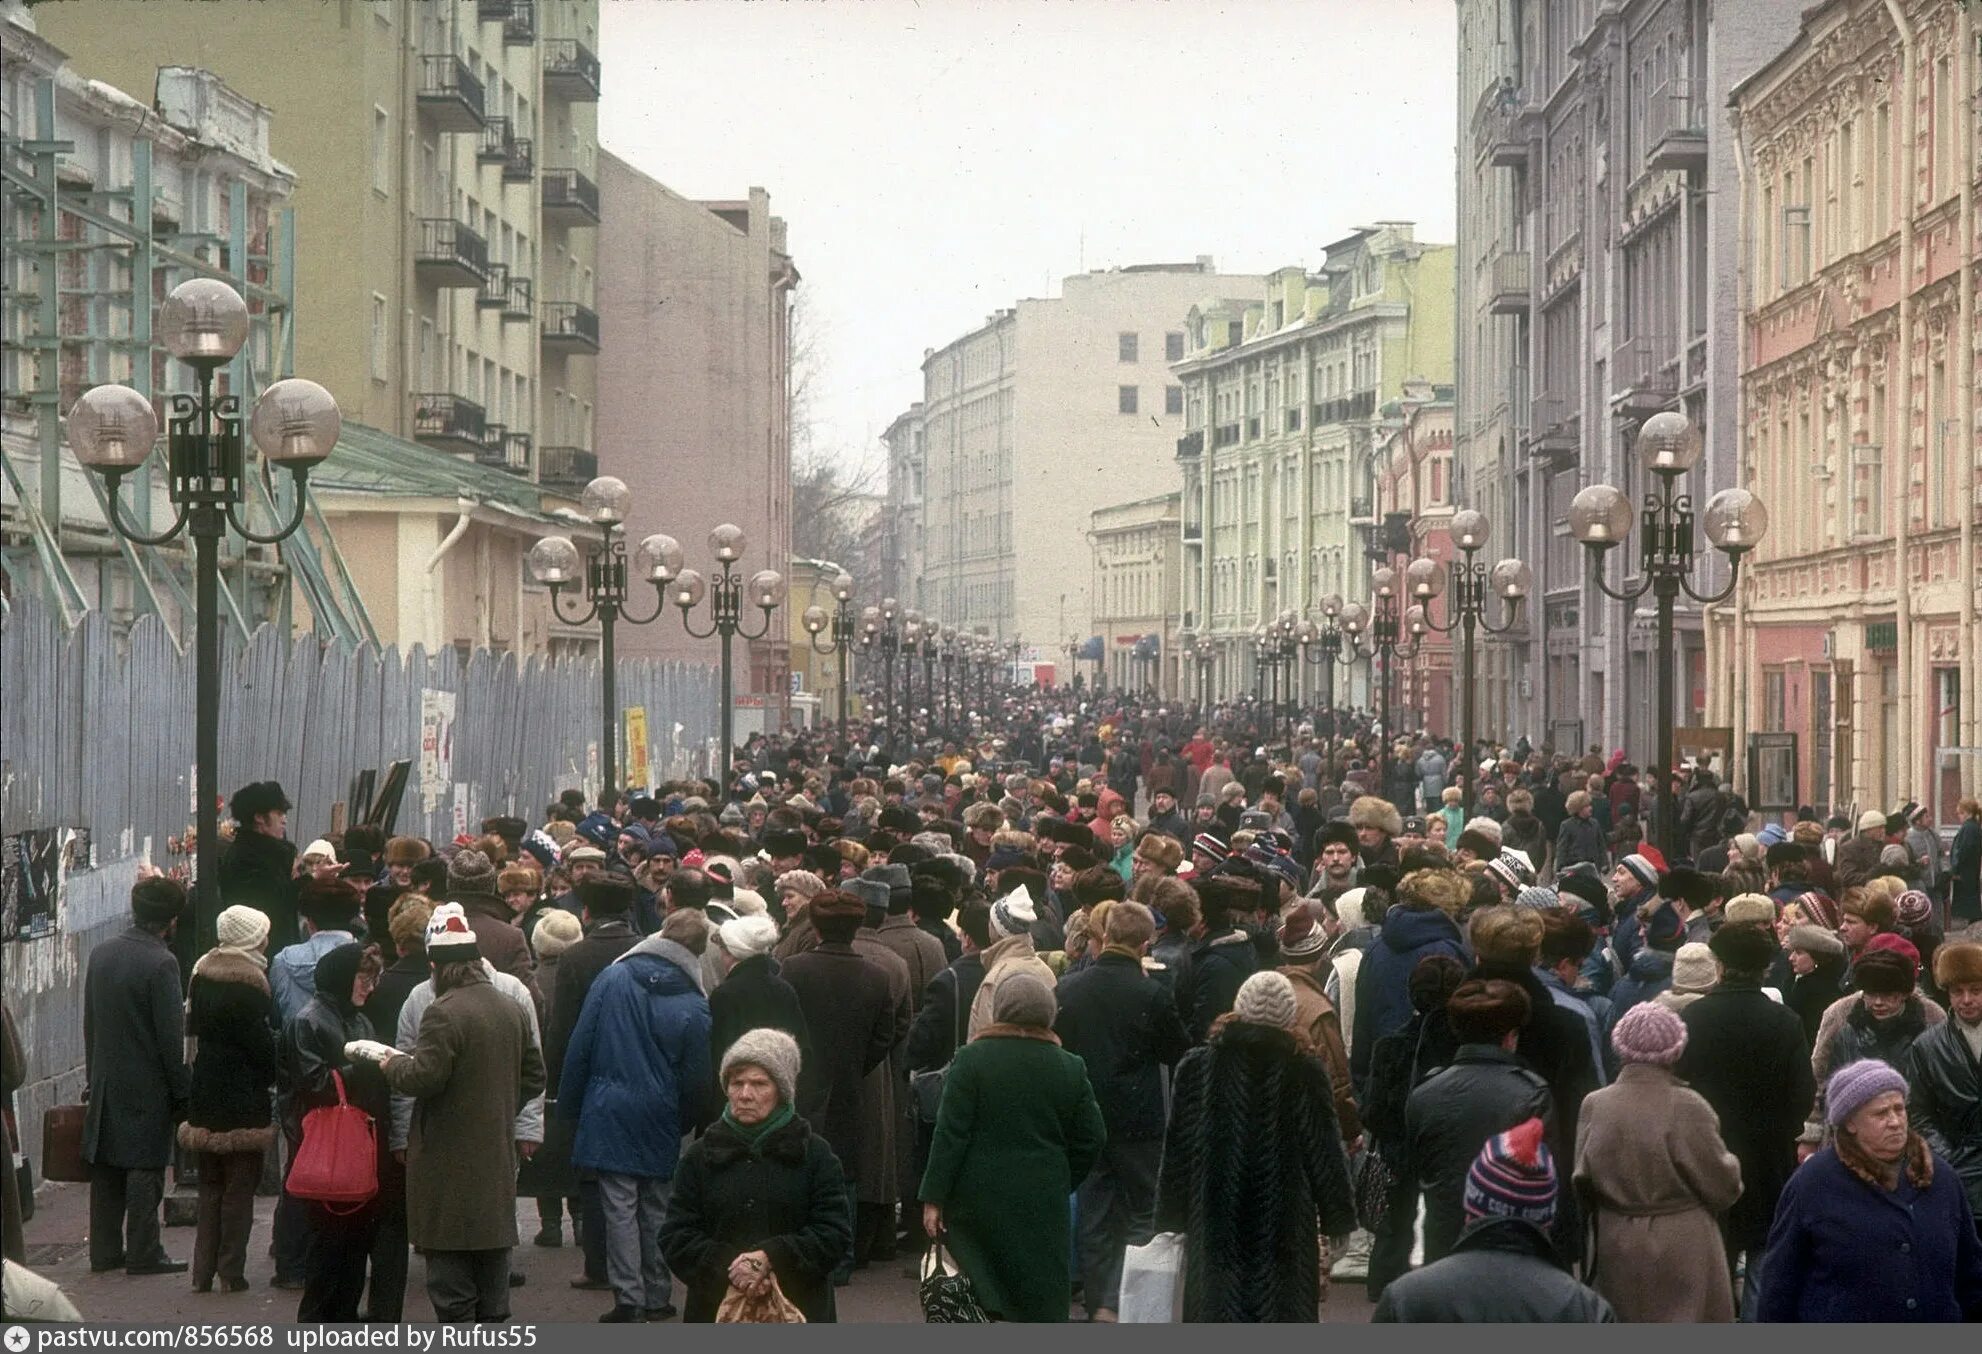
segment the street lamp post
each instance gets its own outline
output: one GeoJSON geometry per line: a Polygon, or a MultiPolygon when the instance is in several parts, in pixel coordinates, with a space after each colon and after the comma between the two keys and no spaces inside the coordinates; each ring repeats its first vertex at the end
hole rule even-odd
{"type": "Polygon", "coordinates": [[[1336,737],[1338,718],[1333,698],[1335,666],[1339,663],[1345,670],[1353,666],[1358,657],[1353,637],[1367,621],[1367,613],[1360,604],[1350,603],[1345,606],[1341,597],[1332,593],[1323,597],[1321,604],[1323,623],[1303,622],[1296,628],[1295,635],[1302,660],[1319,668],[1322,682],[1322,706],[1328,717],[1328,737],[1336,737]],[[1357,619],[1353,630],[1346,623],[1351,616],[1357,619]]]}
{"type": "Polygon", "coordinates": [[[1427,626],[1441,634],[1460,628],[1462,643],[1462,736],[1460,758],[1467,769],[1463,779],[1465,812],[1471,815],[1475,800],[1475,771],[1473,755],[1476,707],[1475,630],[1499,635],[1514,626],[1521,604],[1532,587],[1532,570],[1518,558],[1507,558],[1490,567],[1474,559],[1490,537],[1490,527],[1484,515],[1470,508],[1456,512],[1449,523],[1449,535],[1461,552],[1461,561],[1450,569],[1451,594],[1445,624],[1430,621],[1429,604],[1445,590],[1449,576],[1445,566],[1429,558],[1416,559],[1406,568],[1406,583],[1412,597],[1425,610],[1427,626]],[[1497,627],[1485,617],[1489,591],[1501,597],[1505,618],[1497,627]]]}
{"type": "MultiPolygon", "coordinates": [[[[918,610],[910,610],[905,613],[899,650],[903,660],[903,732],[906,745],[905,753],[911,754],[915,745],[914,722],[915,713],[914,680],[917,656],[929,642],[929,624],[918,610]]],[[[927,684],[925,683],[925,700],[927,697],[927,684]]]]}
{"type": "Polygon", "coordinates": [[[896,730],[899,714],[894,683],[895,659],[901,647],[902,635],[901,612],[897,598],[885,596],[878,608],[871,606],[863,610],[861,643],[864,649],[880,651],[883,662],[882,702],[885,714],[883,723],[889,758],[893,760],[897,751],[896,730]]]}
{"type": "Polygon", "coordinates": [[[626,614],[628,571],[623,531],[632,500],[631,490],[617,477],[600,476],[587,483],[581,499],[583,514],[606,533],[602,547],[581,561],[579,548],[567,537],[558,534],[541,539],[529,550],[528,563],[533,576],[550,588],[552,612],[566,625],[579,626],[596,618],[601,626],[602,745],[603,793],[609,795],[618,788],[619,711],[616,694],[616,627],[620,621],[635,625],[652,624],[665,608],[662,566],[678,572],[681,560],[680,546],[670,537],[655,534],[641,541],[637,558],[642,572],[657,590],[654,610],[643,618],[626,614]],[[565,588],[583,585],[587,606],[583,612],[567,615],[561,600],[565,588]]]}
{"type": "Polygon", "coordinates": [[[696,570],[679,568],[679,550],[657,562],[651,573],[656,581],[667,585],[669,594],[680,611],[685,632],[696,639],[720,636],[721,728],[721,796],[729,795],[733,752],[732,643],[738,635],[751,642],[762,638],[769,632],[772,614],[784,597],[785,581],[779,572],[769,569],[759,570],[745,583],[736,566],[748,543],[743,529],[725,522],[711,531],[708,540],[718,566],[714,578],[708,581],[696,570]],[[748,601],[762,612],[762,622],[754,633],[744,627],[742,618],[747,586],[748,601]],[[708,629],[697,631],[691,620],[692,611],[707,596],[710,602],[710,623],[708,629]]]}
{"type": "Polygon", "coordinates": [[[1217,652],[1208,637],[1200,635],[1186,641],[1184,647],[1185,655],[1194,661],[1197,675],[1197,699],[1200,706],[1208,710],[1212,702],[1212,675],[1217,659],[1217,652]]]}
{"type": "Polygon", "coordinates": [[[1683,414],[1671,410],[1650,416],[1638,431],[1634,447],[1657,483],[1644,497],[1641,510],[1640,577],[1636,585],[1614,588],[1603,578],[1604,555],[1627,538],[1633,518],[1628,498],[1614,486],[1588,485],[1577,494],[1570,505],[1570,531],[1586,549],[1592,583],[1609,598],[1632,603],[1650,591],[1656,601],[1658,812],[1659,845],[1670,854],[1678,854],[1674,772],[1674,605],[1681,592],[1707,606],[1731,597],[1738,582],[1741,559],[1766,533],[1769,516],[1763,503],[1745,488],[1725,488],[1707,501],[1702,524],[1710,544],[1728,557],[1730,573],[1726,586],[1711,594],[1697,591],[1690,581],[1695,555],[1693,498],[1680,490],[1679,481],[1696,464],[1702,449],[1699,432],[1683,414]]]}
{"type": "Polygon", "coordinates": [[[193,540],[195,557],[196,729],[195,749],[196,857],[194,924],[181,930],[181,958],[195,957],[211,946],[218,909],[218,731],[220,690],[219,543],[230,527],[249,542],[274,545],[292,536],[304,519],[308,470],[329,455],[342,429],[336,398],[315,382],[290,377],[265,389],[248,416],[248,433],[267,466],[291,472],[294,502],[287,520],[266,535],[249,529],[240,510],[247,480],[239,393],[214,394],[214,374],[238,353],[250,328],[248,306],[231,286],[214,278],[194,278],[173,289],[161,309],[157,329],[164,347],[198,374],[198,392],[169,395],[168,443],[169,500],[176,514],[165,531],[150,534],[126,518],[119,493],[123,479],[146,463],[158,438],[159,420],[150,400],[127,385],[99,385],[82,394],[68,415],[68,440],[80,464],[103,477],[111,527],[136,545],[159,546],[186,532],[193,540]]]}
{"type": "Polygon", "coordinates": [[[1417,640],[1426,630],[1423,607],[1413,605],[1400,618],[1397,574],[1390,565],[1379,565],[1370,575],[1375,606],[1369,627],[1369,636],[1379,667],[1379,725],[1377,777],[1378,793],[1387,797],[1390,746],[1396,735],[1391,721],[1392,691],[1396,658],[1413,659],[1418,651],[1417,640]],[[1412,637],[1408,640],[1402,637],[1407,630],[1412,637]]]}
{"type": "Polygon", "coordinates": [[[943,687],[943,722],[945,739],[955,740],[955,729],[953,695],[953,681],[955,666],[960,656],[961,635],[952,627],[945,625],[939,629],[937,639],[937,658],[942,669],[943,687]]]}
{"type": "Polygon", "coordinates": [[[847,662],[857,626],[852,608],[853,580],[846,572],[841,571],[835,576],[832,587],[836,604],[829,618],[825,609],[816,605],[808,606],[802,614],[802,622],[815,653],[836,653],[837,673],[837,713],[838,739],[843,755],[847,748],[847,662]],[[824,648],[819,645],[819,636],[831,626],[831,643],[824,648]]]}

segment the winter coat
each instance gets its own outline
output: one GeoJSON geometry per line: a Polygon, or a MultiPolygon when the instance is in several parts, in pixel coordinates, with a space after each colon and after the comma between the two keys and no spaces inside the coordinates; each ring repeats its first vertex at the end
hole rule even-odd
{"type": "MultiPolygon", "coordinates": [[[[430,977],[413,988],[399,1006],[396,1031],[379,1033],[408,1053],[417,1048],[423,1016],[437,997],[430,977]]],[[[524,1018],[530,1042],[542,1054],[541,1030],[537,1022],[536,1008],[526,987],[511,975],[499,972],[485,958],[480,965],[498,994],[508,1000],[524,1018]]],[[[525,1098],[518,1110],[513,1128],[516,1141],[542,1143],[546,1140],[546,1096],[538,1095],[525,1098]]],[[[396,1150],[405,1150],[410,1138],[414,1104],[410,1095],[393,1095],[391,1145],[396,1150]]],[[[568,1156],[570,1134],[564,1133],[563,1149],[568,1156]]],[[[537,1171],[539,1163],[533,1158],[531,1168],[537,1171]]]]}
{"type": "Polygon", "coordinates": [[[1434,1073],[1449,1065],[1459,1047],[1442,1008],[1417,1013],[1403,1029],[1376,1042],[1365,1087],[1358,1101],[1363,1128],[1374,1139],[1393,1171],[1405,1178],[1412,1178],[1407,1156],[1407,1106],[1410,1093],[1434,1073]]]}
{"type": "Polygon", "coordinates": [[[318,931],[279,951],[271,951],[267,974],[278,1023],[285,1023],[297,1015],[316,994],[315,973],[318,962],[333,950],[354,941],[353,933],[345,930],[327,929],[318,931]]]}
{"type": "Polygon", "coordinates": [[[907,965],[911,1011],[918,1011],[930,982],[948,963],[941,943],[916,925],[913,918],[905,913],[890,916],[868,934],[901,959],[907,965]]]}
{"type": "Polygon", "coordinates": [[[996,940],[981,952],[986,974],[973,997],[968,1020],[968,1037],[974,1039],[985,1028],[994,1022],[993,1012],[997,987],[1009,977],[1022,973],[1036,977],[1050,989],[1057,985],[1057,975],[1036,953],[1031,935],[1022,935],[996,940]]]}
{"type": "Polygon", "coordinates": [[[931,979],[905,1045],[904,1065],[911,1071],[931,1070],[945,1066],[965,1041],[969,1011],[984,973],[981,955],[974,952],[961,956],[931,979]]]}
{"type": "Polygon", "coordinates": [[[1432,805],[1439,802],[1444,788],[1447,765],[1445,757],[1434,748],[1428,748],[1417,757],[1414,768],[1425,805],[1432,805]]]}
{"type": "Polygon", "coordinates": [[[1625,1322],[1732,1322],[1736,1313],[1718,1217],[1741,1194],[1740,1162],[1725,1148],[1712,1107],[1665,1068],[1649,1064],[1624,1065],[1615,1084],[1593,1093],[1583,1106],[1572,1181],[1594,1237],[1593,1283],[1625,1322]]]}
{"type": "Polygon", "coordinates": [[[1289,979],[1294,989],[1297,1011],[1295,1029],[1319,1057],[1328,1072],[1333,1092],[1336,1116],[1345,1144],[1352,1142],[1362,1134],[1362,1126],[1353,1091],[1347,1054],[1334,1004],[1329,999],[1322,979],[1313,964],[1282,966],[1277,970],[1289,979]]]}
{"type": "Polygon", "coordinates": [[[642,939],[625,917],[613,917],[587,925],[584,935],[559,957],[559,978],[544,1031],[546,1063],[552,1095],[559,1093],[564,1055],[591,988],[601,973],[642,939]]]}
{"type": "Polygon", "coordinates": [[[1515,1054],[1493,1044],[1461,1044],[1451,1063],[1413,1089],[1406,1102],[1404,1157],[1425,1197],[1424,1254],[1428,1263],[1450,1252],[1463,1226],[1463,1197],[1467,1174],[1479,1152],[1492,1137],[1532,1118],[1554,1119],[1554,1106],[1547,1081],[1515,1054]]]}
{"type": "Polygon", "coordinates": [[[337,1081],[342,1079],[346,1101],[372,1117],[378,1162],[382,1168],[391,1150],[389,1131],[391,1109],[389,1089],[379,1066],[367,1060],[346,1058],[343,1047],[351,1041],[376,1038],[376,1030],[361,1010],[319,994],[284,1024],[281,1037],[282,1096],[281,1111],[285,1134],[291,1141],[299,1140],[308,1110],[338,1103],[337,1081]]]}
{"type": "Polygon", "coordinates": [[[298,846],[286,839],[268,836],[242,824],[232,839],[223,845],[216,874],[221,908],[239,905],[262,911],[271,921],[265,949],[271,956],[301,938],[295,902],[300,884],[293,875],[298,846]]]}
{"type": "Polygon", "coordinates": [[[1192,943],[1188,935],[1166,930],[1159,933],[1150,950],[1150,957],[1162,967],[1153,974],[1174,997],[1176,992],[1185,982],[1191,966],[1192,943]]]}
{"type": "Polygon", "coordinates": [[[272,1145],[271,1092],[280,1070],[271,996],[262,965],[244,953],[216,948],[196,963],[188,994],[186,1034],[198,1042],[191,1072],[189,1108],[177,1136],[186,1150],[222,1153],[260,1150],[272,1145]]]}
{"type": "Polygon", "coordinates": [[[867,1130],[862,1112],[862,1085],[868,1074],[885,1063],[897,1039],[896,1006],[887,972],[855,951],[850,943],[823,943],[783,962],[781,975],[798,995],[812,1043],[813,1056],[801,1066],[797,1110],[830,1145],[843,1166],[858,1161],[867,1130]]]}
{"type": "Polygon", "coordinates": [[[1176,1002],[1185,1025],[1194,1042],[1203,1042],[1216,1019],[1232,1009],[1239,988],[1259,967],[1259,958],[1252,934],[1237,927],[1218,936],[1207,936],[1194,943],[1186,975],[1175,989],[1176,1002]]]}
{"type": "Polygon", "coordinates": [[[962,955],[962,945],[958,933],[942,920],[920,919],[915,922],[916,927],[937,941],[943,952],[945,965],[952,964],[962,955]]]}
{"type": "Polygon", "coordinates": [[[521,1104],[544,1093],[545,1065],[531,1036],[527,1015],[490,983],[475,983],[440,994],[423,1013],[413,1054],[386,1062],[383,1074],[394,1092],[416,1099],[406,1164],[408,1236],[413,1245],[432,1252],[513,1248],[517,1241],[515,1121],[521,1104]]]}
{"type": "Polygon", "coordinates": [[[1631,956],[1625,976],[1616,983],[1610,995],[1612,1025],[1634,1006],[1653,999],[1670,989],[1674,960],[1673,952],[1648,948],[1637,949],[1631,956]]]}
{"type": "Polygon", "coordinates": [[[1159,1183],[1154,1229],[1185,1234],[1183,1320],[1190,1322],[1315,1322],[1320,1298],[1320,1239],[1345,1237],[1356,1225],[1354,1198],[1327,1072],[1286,1030],[1228,1020],[1177,1065],[1159,1183]]]}
{"type": "Polygon", "coordinates": [[[392,962],[380,975],[365,1005],[365,1012],[378,1037],[386,1042],[395,1042],[399,1016],[412,992],[424,983],[430,983],[431,971],[423,949],[416,949],[411,954],[402,956],[392,962]]]}
{"type": "Polygon", "coordinates": [[[1972,1213],[1953,1169],[1915,1136],[1895,1189],[1888,1190],[1859,1176],[1827,1146],[1799,1167],[1784,1186],[1768,1237],[1758,1315],[1761,1321],[1819,1323],[1955,1322],[1982,1320],[1982,1250],[1972,1213]],[[1915,1181],[1923,1168],[1929,1173],[1924,1184],[1915,1181]]]}
{"type": "Polygon", "coordinates": [[[675,1176],[659,1243],[668,1267],[685,1281],[684,1322],[712,1322],[729,1289],[728,1268],[736,1256],[752,1250],[764,1250],[781,1291],[813,1324],[837,1320],[831,1273],[852,1242],[852,1225],[842,1167],[829,1146],[799,1116],[750,1143],[726,1120],[719,1120],[688,1149],[675,1176]]]}
{"type": "Polygon", "coordinates": [[[1543,871],[1549,860],[1549,854],[1554,837],[1533,812],[1510,812],[1502,828],[1502,846],[1520,849],[1527,854],[1538,875],[1543,871]]]}
{"type": "Polygon", "coordinates": [[[1845,963],[1843,955],[1816,955],[1814,967],[1809,974],[1792,977],[1784,993],[1784,1004],[1797,1014],[1803,1025],[1806,1037],[1814,1048],[1817,1043],[1823,1018],[1828,1009],[1842,997],[1845,963]]]}
{"type": "Polygon", "coordinates": [[[709,1065],[710,1007],[699,986],[697,957],[676,943],[655,937],[643,941],[607,968],[592,987],[566,1053],[558,1103],[558,1114],[577,1123],[572,1162],[582,1169],[661,1180],[672,1179],[679,1159],[681,1140],[707,1119],[715,1080],[709,1065]]]}
{"type": "Polygon", "coordinates": [[[1062,1049],[1051,1031],[993,1023],[956,1056],[946,1079],[919,1197],[943,1208],[946,1240],[986,1313],[1006,1321],[1057,1322],[1066,1320],[1070,1287],[1070,1196],[1097,1160],[1107,1135],[1083,1061],[1062,1049]]]}
{"type": "Polygon", "coordinates": [[[1529,1222],[1510,1218],[1485,1218],[1468,1227],[1447,1257],[1387,1284],[1371,1316],[1372,1323],[1613,1323],[1619,1319],[1602,1296],[1567,1273],[1544,1231],[1529,1222]]]}
{"type": "Polygon", "coordinates": [[[1879,866],[1880,857],[1887,840],[1883,830],[1867,833],[1856,833],[1838,844],[1833,865],[1834,881],[1838,890],[1861,886],[1882,873],[1879,866]]]}
{"type": "Polygon", "coordinates": [[[1354,1033],[1350,1043],[1352,1072],[1359,1088],[1367,1074],[1369,1055],[1377,1040],[1404,1027],[1413,1014],[1409,992],[1409,976],[1419,961],[1433,954],[1447,955],[1467,964],[1471,958],[1457,924],[1443,912],[1433,907],[1399,905],[1384,915],[1380,939],[1366,951],[1356,979],[1354,1033]]]}
{"type": "Polygon", "coordinates": [[[1730,1251],[1754,1250],[1764,1245],[1780,1192],[1796,1167],[1796,1140],[1817,1093],[1801,1023],[1796,1015],[1765,995],[1753,981],[1725,979],[1682,1012],[1689,1039],[1674,1072],[1708,1102],[1718,1117],[1723,1140],[1739,1161],[1744,1190],[1726,1214],[1723,1229],[1730,1251]]]}
{"type": "Polygon", "coordinates": [[[535,965],[525,934],[515,923],[514,914],[501,896],[493,893],[450,892],[445,900],[462,906],[482,956],[498,970],[517,978],[529,990],[541,1021],[544,1013],[544,1001],[536,980],[535,965]]]}
{"type": "Polygon", "coordinates": [[[1555,842],[1555,867],[1558,873],[1566,867],[1580,863],[1589,863],[1601,872],[1607,867],[1609,856],[1607,835],[1602,825],[1592,816],[1571,815],[1564,820],[1555,842]]]}
{"type": "Polygon", "coordinates": [[[184,1117],[190,1098],[190,1073],[184,1062],[184,1020],[178,962],[163,938],[135,925],[97,944],[90,953],[84,979],[83,1036],[88,1097],[81,1154],[87,1163],[121,1169],[162,1169],[170,1162],[175,1124],[184,1117]]]}
{"type": "Polygon", "coordinates": [[[1852,992],[1832,1004],[1825,1012],[1810,1056],[1817,1093],[1802,1141],[1820,1145],[1827,1137],[1824,1126],[1825,1085],[1832,1072],[1854,1061],[1873,1057],[1904,1073],[1908,1065],[1908,1052],[1921,1033],[1946,1023],[1946,1011],[1930,999],[1910,994],[1900,1012],[1885,1021],[1875,1021],[1862,1001],[1862,993],[1852,992]]]}
{"type": "Polygon", "coordinates": [[[861,1088],[862,1131],[859,1151],[841,1161],[858,1191],[858,1202],[892,1208],[899,1200],[901,1183],[912,1171],[906,1121],[905,1042],[912,1023],[912,998],[909,966],[870,929],[862,929],[851,942],[855,952],[887,974],[893,1018],[888,1058],[867,1073],[861,1088]]]}
{"type": "Polygon", "coordinates": [[[1172,1065],[1188,1051],[1191,1043],[1168,991],[1156,980],[1146,975],[1136,957],[1104,950],[1090,966],[1066,978],[1058,987],[1058,1014],[1053,1028],[1065,1049],[1083,1060],[1111,1142],[1137,1142],[1161,1140],[1166,1115],[1161,1068],[1172,1065]]]}
{"type": "Polygon", "coordinates": [[[1910,1126],[1958,1172],[1973,1213],[1982,1218],[1982,1068],[1956,1020],[1950,1019],[1922,1033],[1913,1043],[1904,1068],[1910,1089],[1908,1098],[1910,1126]]]}
{"type": "Polygon", "coordinates": [[[810,1036],[798,995],[780,975],[778,963],[766,952],[734,963],[723,983],[709,997],[709,1066],[712,1077],[718,1073],[723,1055],[739,1036],[757,1028],[772,1028],[790,1034],[799,1045],[802,1068],[810,1059],[810,1036]]]}
{"type": "Polygon", "coordinates": [[[1982,917],[1982,820],[1971,818],[1964,821],[1956,832],[1948,860],[1947,872],[1950,879],[1950,900],[1952,917],[1971,921],[1982,917]]]}
{"type": "MultiPolygon", "coordinates": [[[[1581,1105],[1588,1094],[1602,1085],[1590,1040],[1590,1029],[1582,1014],[1559,1005],[1531,967],[1483,963],[1476,965],[1470,976],[1482,980],[1502,979],[1523,987],[1532,1008],[1527,1025],[1520,1031],[1516,1051],[1527,1065],[1544,1077],[1550,1089],[1556,1113],[1548,1143],[1562,1162],[1573,1161],[1581,1105]]],[[[1573,1236],[1573,1198],[1558,1206],[1558,1244],[1573,1236]]]]}

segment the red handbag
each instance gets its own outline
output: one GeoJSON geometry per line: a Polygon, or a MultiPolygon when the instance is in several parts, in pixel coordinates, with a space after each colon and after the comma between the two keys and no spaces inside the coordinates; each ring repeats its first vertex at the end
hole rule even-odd
{"type": "Polygon", "coordinates": [[[329,1205],[333,1211],[351,1212],[369,1202],[379,1192],[376,1131],[372,1116],[347,1101],[341,1073],[332,1070],[338,1103],[311,1109],[303,1116],[301,1142],[290,1166],[285,1188],[295,1198],[329,1205]]]}

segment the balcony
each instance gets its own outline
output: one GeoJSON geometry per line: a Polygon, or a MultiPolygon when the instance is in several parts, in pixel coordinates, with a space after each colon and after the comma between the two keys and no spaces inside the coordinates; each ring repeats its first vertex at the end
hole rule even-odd
{"type": "Polygon", "coordinates": [[[1180,458],[1195,458],[1201,456],[1204,448],[1204,433],[1200,430],[1187,434],[1176,441],[1176,455],[1180,458]]]}
{"type": "Polygon", "coordinates": [[[485,429],[484,441],[474,454],[476,463],[526,478],[530,472],[531,437],[527,433],[509,430],[500,424],[488,424],[485,429]]]}
{"type": "Polygon", "coordinates": [[[1367,419],[1374,415],[1376,394],[1375,390],[1364,390],[1351,395],[1313,404],[1311,423],[1312,428],[1367,419]]]}
{"type": "Polygon", "coordinates": [[[500,310],[502,319],[506,322],[529,322],[534,318],[533,289],[531,278],[511,275],[508,280],[500,310]]]}
{"type": "Polygon", "coordinates": [[[1240,424],[1235,422],[1216,426],[1213,431],[1212,444],[1214,450],[1236,444],[1240,436],[1240,424]]]}
{"type": "Polygon", "coordinates": [[[424,283],[444,288],[482,288],[488,276],[489,268],[487,245],[481,236],[464,224],[445,218],[426,218],[419,222],[420,234],[415,259],[417,278],[424,283]]]}
{"type": "Polygon", "coordinates": [[[1486,159],[1492,166],[1518,168],[1526,165],[1529,152],[1528,140],[1521,127],[1522,93],[1511,78],[1505,77],[1484,90],[1476,106],[1471,125],[1476,159],[1486,159]]]}
{"type": "Polygon", "coordinates": [[[1543,395],[1534,401],[1532,411],[1532,435],[1527,442],[1531,453],[1538,458],[1546,460],[1573,461],[1580,455],[1580,413],[1574,402],[1565,396],[1543,395]]]}
{"type": "Polygon", "coordinates": [[[485,125],[484,86],[461,58],[449,54],[421,56],[422,76],[416,100],[420,114],[432,127],[443,132],[477,132],[485,125]]]}
{"type": "Polygon", "coordinates": [[[596,312],[578,302],[560,301],[545,301],[542,306],[542,345],[545,353],[574,354],[596,354],[599,350],[599,324],[596,312]]]}
{"type": "Polygon", "coordinates": [[[512,136],[510,120],[506,117],[494,117],[487,120],[477,154],[478,163],[485,165],[501,165],[504,183],[529,183],[533,176],[533,145],[531,139],[512,136]]]}
{"type": "Polygon", "coordinates": [[[1693,81],[1673,80],[1652,94],[1647,103],[1646,169],[1703,173],[1707,158],[1707,137],[1702,99],[1695,97],[1693,81]]]}
{"type": "Polygon", "coordinates": [[[1374,499],[1368,495],[1359,495],[1351,498],[1349,503],[1348,518],[1350,525],[1375,525],[1374,499]]]}
{"type": "Polygon", "coordinates": [[[1490,271],[1489,294],[1489,312],[1498,315],[1523,315],[1529,312],[1531,305],[1531,270],[1532,256],[1526,251],[1503,251],[1493,259],[1490,271]]]}
{"type": "Polygon", "coordinates": [[[599,59],[591,50],[576,39],[555,39],[544,42],[542,53],[542,77],[546,94],[574,102],[595,102],[600,98],[601,76],[599,59]]]}
{"type": "Polygon", "coordinates": [[[416,441],[439,450],[479,456],[486,443],[488,426],[484,409],[480,405],[461,397],[444,393],[427,393],[414,396],[413,434],[416,441]]]}
{"type": "Polygon", "coordinates": [[[547,224],[571,227],[597,225],[601,219],[597,185],[575,168],[547,168],[543,171],[542,190],[542,215],[547,224]]]}
{"type": "Polygon", "coordinates": [[[1185,522],[1182,527],[1182,538],[1185,543],[1190,544],[1201,543],[1203,538],[1203,528],[1200,522],[1185,522]]]}
{"type": "Polygon", "coordinates": [[[476,303],[478,310],[500,309],[507,301],[509,282],[507,265],[500,263],[492,263],[477,294],[476,303]]]}
{"type": "Polygon", "coordinates": [[[538,474],[540,482],[550,485],[581,487],[598,476],[598,460],[594,452],[571,446],[546,446],[539,451],[538,474]]]}
{"type": "Polygon", "coordinates": [[[1678,359],[1669,340],[1655,336],[1641,336],[1624,341],[1617,349],[1613,361],[1615,389],[1612,399],[1613,408],[1620,414],[1630,417],[1646,416],[1672,407],[1678,392],[1678,359]]]}
{"type": "Polygon", "coordinates": [[[535,0],[510,0],[507,14],[502,21],[504,46],[528,46],[534,44],[537,37],[535,0]]]}

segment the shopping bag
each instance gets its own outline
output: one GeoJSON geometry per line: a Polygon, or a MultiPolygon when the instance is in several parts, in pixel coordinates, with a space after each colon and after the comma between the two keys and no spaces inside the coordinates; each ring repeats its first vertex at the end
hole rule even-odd
{"type": "Polygon", "coordinates": [[[731,1284],[714,1320],[718,1323],[805,1324],[807,1319],[782,1291],[775,1276],[771,1275],[766,1283],[754,1293],[747,1293],[731,1284]]]}
{"type": "Polygon", "coordinates": [[[976,1300],[973,1284],[948,1255],[939,1240],[924,1255],[921,1262],[919,1294],[926,1323],[984,1323],[989,1320],[976,1300]]]}
{"type": "Polygon", "coordinates": [[[1126,1248],[1121,1282],[1118,1321],[1123,1324],[1164,1324],[1181,1322],[1184,1290],[1185,1240],[1183,1233],[1166,1232],[1157,1234],[1145,1245],[1131,1245],[1126,1248]]]}
{"type": "Polygon", "coordinates": [[[376,1128],[369,1113],[347,1102],[342,1075],[332,1070],[338,1103],[311,1109],[303,1116],[301,1141],[290,1167],[285,1189],[295,1198],[324,1204],[336,1211],[354,1211],[370,1201],[378,1192],[376,1128]]]}

